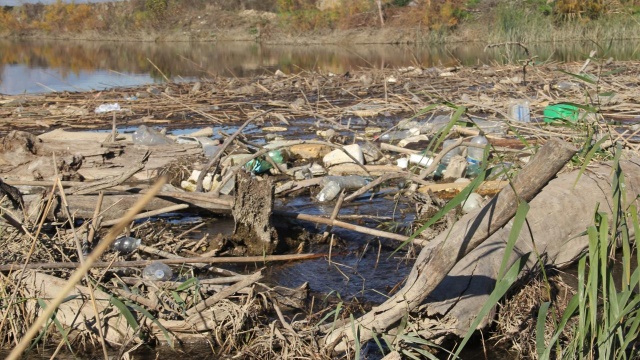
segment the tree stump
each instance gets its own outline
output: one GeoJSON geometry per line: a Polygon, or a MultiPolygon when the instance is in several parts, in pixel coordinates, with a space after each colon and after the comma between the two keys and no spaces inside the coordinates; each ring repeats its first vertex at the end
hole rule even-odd
{"type": "Polygon", "coordinates": [[[234,232],[232,236],[232,241],[244,244],[247,249],[247,255],[255,255],[272,254],[277,247],[278,243],[278,235],[271,223],[270,217],[273,209],[274,193],[274,187],[272,179],[268,177],[262,180],[252,177],[250,173],[240,172],[236,177],[236,196],[232,211],[235,222],[234,232]]]}

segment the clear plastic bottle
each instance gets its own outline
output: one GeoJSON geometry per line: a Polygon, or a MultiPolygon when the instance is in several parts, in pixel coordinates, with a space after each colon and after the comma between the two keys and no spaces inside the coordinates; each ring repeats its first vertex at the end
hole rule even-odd
{"type": "Polygon", "coordinates": [[[148,127],[144,125],[140,125],[136,131],[132,135],[132,140],[134,144],[151,146],[173,144],[174,142],[173,140],[167,137],[160,132],[154,129],[148,127]]]}
{"type": "Polygon", "coordinates": [[[321,180],[320,184],[324,187],[331,182],[337,183],[341,188],[341,189],[352,190],[358,189],[365,186],[368,182],[364,177],[357,175],[349,175],[347,176],[326,176],[321,180]]]}
{"type": "Polygon", "coordinates": [[[113,249],[123,254],[127,254],[133,252],[141,243],[141,239],[137,239],[132,237],[124,236],[126,237],[121,237],[115,240],[112,246],[113,249]]]}
{"type": "Polygon", "coordinates": [[[530,113],[529,102],[526,100],[516,100],[511,103],[509,110],[509,114],[512,119],[521,122],[530,123],[530,113]]]}
{"type": "Polygon", "coordinates": [[[320,202],[325,202],[333,200],[342,190],[342,188],[338,182],[334,181],[328,181],[324,186],[322,190],[317,194],[316,199],[320,202]]]}
{"type": "Polygon", "coordinates": [[[167,265],[163,263],[159,262],[153,262],[147,266],[143,270],[142,275],[144,279],[151,280],[160,280],[167,281],[172,279],[173,275],[171,268],[167,265]]]}
{"type": "Polygon", "coordinates": [[[470,142],[473,144],[481,146],[481,147],[470,146],[467,150],[467,161],[468,165],[467,170],[467,176],[476,176],[478,173],[483,159],[484,153],[484,148],[488,143],[487,138],[483,135],[479,135],[472,138],[470,142]]]}
{"type": "Polygon", "coordinates": [[[387,132],[383,134],[379,137],[379,140],[389,142],[402,140],[409,137],[420,135],[421,131],[419,127],[415,127],[405,130],[395,130],[387,132]]]}
{"type": "MultiPolygon", "coordinates": [[[[461,154],[461,147],[458,146],[443,155],[437,169],[436,168],[435,176],[442,176],[448,165],[453,157],[461,154]]],[[[445,140],[443,143],[443,150],[457,141],[452,139],[450,140],[445,140]]]]}

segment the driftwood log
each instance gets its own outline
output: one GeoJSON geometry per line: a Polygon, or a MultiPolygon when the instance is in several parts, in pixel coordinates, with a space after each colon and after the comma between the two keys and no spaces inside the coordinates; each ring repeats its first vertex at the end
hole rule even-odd
{"type": "Polygon", "coordinates": [[[530,201],[565,164],[572,157],[576,150],[568,144],[558,140],[552,140],[543,146],[529,164],[518,173],[511,186],[506,187],[479,212],[465,216],[456,223],[450,231],[446,231],[433,240],[434,246],[422,250],[403,288],[397,293],[382,304],[374,308],[368,313],[351,323],[336,327],[328,333],[324,340],[327,347],[333,347],[336,352],[344,351],[354,343],[353,326],[360,328],[360,341],[367,341],[376,334],[386,330],[395,325],[404,315],[420,306],[430,293],[438,286],[460,259],[484,242],[488,237],[507,223],[514,215],[520,201],[530,201]]]}
{"type": "Polygon", "coordinates": [[[258,180],[249,173],[242,171],[236,175],[236,196],[232,211],[235,222],[234,232],[232,236],[232,241],[244,244],[247,250],[247,254],[251,255],[272,254],[278,245],[278,238],[276,230],[272,225],[271,220],[271,216],[273,209],[274,191],[273,178],[267,177],[263,180],[258,180]]]}
{"type": "MultiPolygon", "coordinates": [[[[567,266],[588,248],[588,237],[583,234],[587,227],[593,224],[596,209],[600,212],[612,215],[613,206],[611,181],[614,170],[611,165],[604,164],[589,167],[576,183],[578,171],[566,173],[551,181],[540,194],[531,201],[526,223],[521,231],[509,260],[509,266],[525,253],[534,253],[533,243],[541,254],[545,264],[560,268],[567,266]]],[[[486,301],[496,282],[506,243],[512,226],[511,221],[460,260],[429,296],[420,311],[430,319],[447,319],[447,332],[454,335],[463,336],[486,301]]],[[[625,178],[626,200],[634,203],[640,193],[640,160],[620,161],[625,178]]],[[[430,325],[422,335],[433,338],[438,333],[442,334],[443,327],[427,319],[430,325]]],[[[528,269],[537,269],[539,264],[536,256],[530,256],[527,265],[528,269]]],[[[481,322],[480,327],[486,326],[492,319],[491,313],[481,322]]],[[[434,243],[423,251],[434,251],[434,243]]]]}

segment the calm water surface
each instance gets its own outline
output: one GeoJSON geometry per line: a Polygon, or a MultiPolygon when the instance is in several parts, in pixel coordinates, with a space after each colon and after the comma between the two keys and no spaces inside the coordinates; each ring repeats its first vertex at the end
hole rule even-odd
{"type": "MultiPolygon", "coordinates": [[[[56,91],[84,91],[165,82],[165,76],[173,81],[188,81],[204,77],[225,76],[242,77],[274,72],[279,69],[287,73],[296,73],[305,70],[315,70],[339,74],[362,67],[393,68],[412,65],[425,67],[461,65],[496,64],[526,59],[522,49],[516,47],[484,49],[484,44],[466,44],[442,46],[379,45],[297,45],[264,45],[248,42],[189,43],[184,42],[168,43],[128,42],[66,41],[22,41],[0,40],[0,94],[38,93],[56,91]]],[[[593,43],[566,43],[558,45],[545,44],[528,47],[538,61],[583,61],[591,49],[599,49],[599,56],[621,60],[639,59],[640,42],[619,42],[603,48],[593,43]]]]}

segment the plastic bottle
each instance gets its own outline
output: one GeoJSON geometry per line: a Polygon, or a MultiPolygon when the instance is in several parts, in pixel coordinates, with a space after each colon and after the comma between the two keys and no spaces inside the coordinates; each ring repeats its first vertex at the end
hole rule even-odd
{"type": "Polygon", "coordinates": [[[142,275],[144,279],[151,280],[165,280],[163,281],[171,280],[173,276],[173,272],[169,266],[163,263],[159,262],[153,262],[147,266],[143,270],[142,275]]]}
{"type": "MultiPolygon", "coordinates": [[[[457,147],[444,154],[438,167],[435,173],[436,176],[442,176],[448,165],[453,157],[461,154],[461,147],[457,147]]],[[[445,140],[443,143],[443,149],[447,148],[447,147],[456,142],[456,140],[445,140]]]]}
{"type": "Polygon", "coordinates": [[[576,83],[568,81],[559,81],[554,87],[559,90],[564,91],[575,89],[579,89],[580,85],[576,83]]]}
{"type": "Polygon", "coordinates": [[[172,144],[175,142],[164,135],[157,131],[144,125],[140,125],[137,130],[133,133],[132,138],[134,144],[145,145],[150,146],[172,144]]]}
{"type": "Polygon", "coordinates": [[[473,144],[481,146],[482,147],[468,147],[467,152],[467,161],[468,165],[467,170],[467,176],[474,176],[478,173],[483,159],[484,153],[484,148],[488,143],[487,138],[483,135],[479,135],[472,138],[470,142],[473,144]]]}
{"type": "Polygon", "coordinates": [[[346,176],[326,176],[321,180],[320,185],[325,186],[331,182],[337,183],[342,189],[351,190],[358,189],[364,187],[368,182],[364,177],[357,175],[350,175],[346,176]]]}
{"type": "Polygon", "coordinates": [[[281,150],[272,150],[268,152],[268,155],[275,163],[282,164],[284,163],[284,158],[283,154],[281,150]]]}
{"type": "Polygon", "coordinates": [[[322,190],[317,194],[316,199],[320,202],[325,202],[333,200],[342,190],[342,187],[335,181],[330,181],[325,184],[322,190]]]}
{"type": "Polygon", "coordinates": [[[123,254],[127,254],[133,252],[141,243],[141,239],[137,239],[129,236],[124,236],[126,237],[121,237],[115,240],[112,246],[113,249],[123,254]]]}
{"type": "Polygon", "coordinates": [[[530,123],[530,113],[529,102],[526,100],[518,100],[512,102],[509,109],[509,114],[512,119],[521,122],[530,123]]]}
{"type": "Polygon", "coordinates": [[[404,139],[408,137],[415,136],[420,134],[420,128],[412,128],[407,130],[398,130],[390,131],[381,135],[379,138],[382,141],[388,141],[386,142],[396,141],[404,139]]]}

